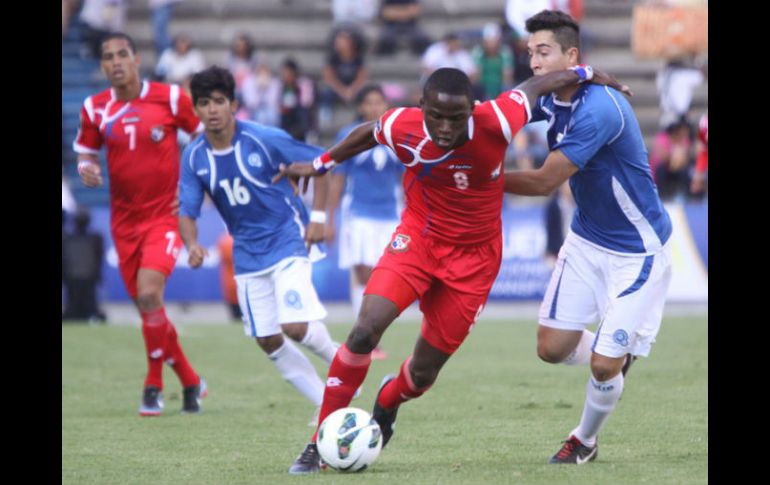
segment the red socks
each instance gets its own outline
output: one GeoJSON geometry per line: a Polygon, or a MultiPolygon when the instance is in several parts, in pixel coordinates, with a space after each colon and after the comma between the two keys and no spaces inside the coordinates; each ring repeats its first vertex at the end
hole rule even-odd
{"type": "Polygon", "coordinates": [[[148,359],[148,373],[145,383],[145,387],[151,385],[163,389],[162,373],[164,359],[168,362],[177,374],[184,387],[199,384],[199,378],[187,360],[179,344],[176,330],[165,314],[165,309],[163,307],[150,312],[140,312],[143,320],[142,328],[148,359]]]}
{"type": "Polygon", "coordinates": [[[409,364],[412,358],[410,355],[402,364],[398,377],[387,383],[380,393],[378,399],[379,405],[386,409],[392,409],[399,406],[403,402],[420,396],[431,387],[430,385],[420,389],[416,387],[409,373],[409,364]]]}
{"type": "MultiPolygon", "coordinates": [[[[319,426],[329,414],[337,410],[348,406],[357,390],[363,382],[365,378],[371,363],[371,354],[358,354],[351,352],[344,343],[337,351],[330,366],[318,420],[319,426]]],[[[316,429],[311,441],[316,441],[318,429],[316,429]]]]}

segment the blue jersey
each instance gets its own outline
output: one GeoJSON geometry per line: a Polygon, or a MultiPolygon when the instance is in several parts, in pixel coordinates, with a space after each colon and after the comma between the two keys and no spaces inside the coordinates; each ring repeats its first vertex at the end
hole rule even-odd
{"type": "Polygon", "coordinates": [[[283,130],[253,123],[236,120],[233,146],[225,150],[214,150],[203,135],[187,146],[182,157],[180,183],[180,215],[194,218],[198,218],[205,191],[210,196],[234,240],[233,256],[236,275],[266,271],[285,257],[307,257],[304,233],[308,220],[308,214],[301,199],[296,195],[286,178],[275,184],[270,183],[272,178],[277,173],[279,164],[311,160],[323,152],[321,148],[305,144],[294,139],[283,130]]]}
{"type": "MultiPolygon", "coordinates": [[[[392,151],[384,146],[379,145],[371,149],[361,153],[334,168],[334,173],[346,175],[346,197],[350,198],[350,212],[351,216],[380,220],[387,220],[398,219],[398,191],[405,168],[392,151]]],[[[338,143],[359,124],[355,123],[341,129],[337,138],[338,143]]]]}
{"type": "Polygon", "coordinates": [[[570,103],[556,100],[554,94],[539,98],[532,110],[532,121],[545,119],[549,120],[548,143],[551,150],[559,149],[580,170],[570,178],[570,185],[577,207],[571,226],[574,233],[594,244],[613,252],[647,254],[655,252],[665,244],[672,232],[671,221],[660,200],[657,189],[651,175],[647,154],[638,122],[629,103],[622,94],[611,88],[593,84],[580,85],[570,103]]]}

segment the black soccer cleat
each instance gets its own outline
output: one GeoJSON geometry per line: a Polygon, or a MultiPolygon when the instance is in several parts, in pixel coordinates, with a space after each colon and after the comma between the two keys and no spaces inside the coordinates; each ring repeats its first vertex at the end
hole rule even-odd
{"type": "Polygon", "coordinates": [[[140,416],[159,416],[164,406],[162,394],[162,390],[155,386],[148,386],[144,388],[143,395],[139,410],[140,416]]]}
{"type": "Polygon", "coordinates": [[[200,399],[208,395],[207,385],[204,379],[200,377],[198,385],[187,386],[183,390],[183,406],[180,412],[183,414],[196,414],[200,412],[200,399]]]}
{"type": "Polygon", "coordinates": [[[309,443],[301,454],[297,458],[287,472],[294,475],[319,473],[321,466],[321,460],[315,443],[309,443]]]}
{"type": "Polygon", "coordinates": [[[593,447],[588,447],[584,445],[573,434],[564,444],[557,454],[550,458],[549,464],[573,464],[580,465],[595,460],[598,455],[598,443],[593,447]]]}
{"type": "Polygon", "coordinates": [[[393,434],[395,426],[396,416],[398,411],[398,407],[390,410],[387,410],[379,405],[378,400],[380,394],[387,383],[396,378],[396,374],[389,374],[384,377],[382,381],[374,403],[372,414],[373,419],[379,424],[383,439],[382,448],[386,446],[393,434]]]}

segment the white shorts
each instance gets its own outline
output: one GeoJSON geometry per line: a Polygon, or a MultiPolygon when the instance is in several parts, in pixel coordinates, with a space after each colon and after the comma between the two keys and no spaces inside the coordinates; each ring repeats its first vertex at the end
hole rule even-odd
{"type": "Polygon", "coordinates": [[[351,217],[342,225],[339,240],[339,269],[347,269],[357,265],[375,266],[389,243],[400,220],[380,220],[355,217],[351,217]]]}
{"type": "Polygon", "coordinates": [[[652,255],[621,255],[601,250],[570,231],[561,249],[539,313],[539,325],[565,330],[582,330],[588,325],[600,321],[592,349],[595,353],[612,358],[621,357],[628,353],[639,356],[647,356],[660,327],[666,295],[671,279],[671,246],[670,241],[658,252],[652,255]]]}
{"type": "Polygon", "coordinates": [[[255,275],[236,275],[238,301],[243,315],[244,331],[248,337],[267,337],[281,333],[281,324],[313,321],[323,319],[328,315],[317,295],[312,282],[312,265],[308,258],[285,258],[279,262],[271,272],[255,275]]]}

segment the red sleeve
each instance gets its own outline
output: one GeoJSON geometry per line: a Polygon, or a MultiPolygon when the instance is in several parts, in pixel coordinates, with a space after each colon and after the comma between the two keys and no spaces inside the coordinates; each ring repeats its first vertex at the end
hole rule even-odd
{"type": "Polygon", "coordinates": [[[176,85],[171,85],[170,94],[170,99],[171,109],[178,127],[190,134],[196,132],[199,127],[200,121],[194,112],[192,101],[189,95],[176,85]]]}
{"type": "Polygon", "coordinates": [[[695,168],[696,172],[703,173],[708,169],[708,151],[706,147],[703,147],[699,152],[697,157],[696,164],[695,168]]]}
{"type": "Polygon", "coordinates": [[[527,96],[522,92],[518,90],[510,90],[504,92],[495,99],[489,102],[499,122],[499,127],[508,144],[510,144],[517,133],[531,118],[531,112],[527,96]]]}
{"type": "Polygon", "coordinates": [[[91,97],[85,100],[80,113],[80,126],[75,140],[73,144],[74,151],[78,153],[98,155],[103,142],[96,120],[91,97]]]}
{"type": "Polygon", "coordinates": [[[378,143],[390,147],[396,154],[393,138],[393,125],[396,119],[405,108],[391,108],[382,115],[377,121],[374,128],[374,137],[378,143]]]}

